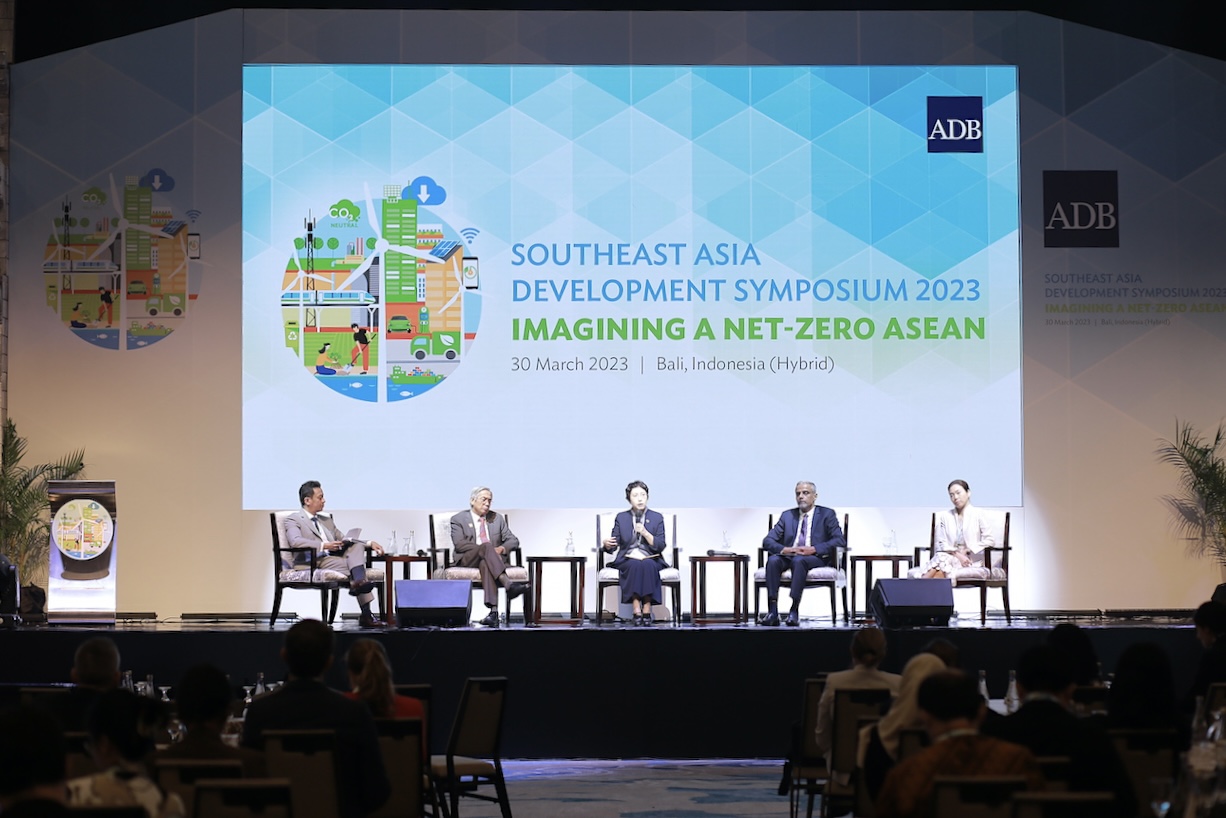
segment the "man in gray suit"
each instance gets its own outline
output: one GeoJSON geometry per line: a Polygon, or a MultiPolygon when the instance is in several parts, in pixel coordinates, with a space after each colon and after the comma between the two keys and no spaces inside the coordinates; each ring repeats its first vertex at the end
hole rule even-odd
{"type": "MultiPolygon", "coordinates": [[[[302,550],[293,553],[292,566],[288,555],[282,558],[284,567],[309,566],[309,558],[305,552],[314,551],[320,553],[315,563],[317,568],[349,573],[350,578],[350,594],[356,596],[361,609],[359,624],[366,629],[381,625],[370,609],[375,585],[366,579],[364,544],[359,542],[345,543],[343,534],[335,525],[330,515],[321,515],[326,501],[319,481],[310,480],[300,485],[299,496],[302,509],[287,518],[285,524],[288,547],[302,550]]],[[[368,543],[376,555],[381,555],[384,549],[373,541],[368,543]]]]}
{"type": "Polygon", "coordinates": [[[476,567],[480,574],[485,604],[489,610],[488,615],[480,621],[481,626],[499,627],[497,585],[504,585],[509,600],[515,599],[527,590],[527,584],[509,581],[503,556],[519,547],[519,540],[510,530],[504,517],[491,511],[492,491],[484,486],[473,489],[470,495],[470,511],[457,513],[450,519],[450,531],[457,564],[462,567],[476,567]]]}

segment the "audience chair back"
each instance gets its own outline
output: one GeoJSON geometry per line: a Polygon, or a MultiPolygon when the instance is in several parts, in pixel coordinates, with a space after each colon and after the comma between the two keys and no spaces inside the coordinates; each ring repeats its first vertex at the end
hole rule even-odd
{"type": "MultiPolygon", "coordinates": [[[[617,552],[606,552],[602,544],[604,539],[611,535],[617,512],[608,512],[596,515],[597,618],[596,625],[602,625],[606,590],[620,586],[619,570],[606,566],[606,560],[612,561],[617,552]]],[[[661,570],[661,582],[664,589],[670,591],[671,603],[670,619],[678,627],[681,623],[681,569],[679,555],[681,549],[677,541],[677,515],[672,513],[662,513],[669,546],[667,551],[669,567],[661,570]]],[[[619,592],[614,598],[620,600],[619,592]]]]}
{"type": "Polygon", "coordinates": [[[69,808],[68,813],[74,818],[148,818],[148,813],[143,806],[136,805],[126,806],[77,806],[69,808]]]}
{"type": "Polygon", "coordinates": [[[1054,792],[1048,790],[1040,792],[1020,792],[1015,794],[1013,800],[1013,818],[1116,818],[1116,806],[1113,794],[1106,792],[1054,792]]]}
{"type": "Polygon", "coordinates": [[[26,686],[19,688],[19,703],[24,706],[41,706],[47,702],[47,697],[66,693],[73,689],[71,685],[47,685],[45,686],[26,686]]]}
{"type": "MultiPolygon", "coordinates": [[[[423,744],[428,754],[433,752],[431,721],[432,685],[424,683],[416,683],[412,684],[400,684],[394,685],[396,694],[416,699],[422,705],[422,722],[423,744]]],[[[427,757],[423,763],[428,763],[427,757]]]]}
{"type": "Polygon", "coordinates": [[[485,677],[467,679],[445,754],[431,757],[431,778],[438,796],[444,800],[443,811],[446,816],[458,817],[458,803],[461,796],[499,804],[503,818],[512,818],[501,764],[500,749],[507,681],[506,677],[485,677]],[[497,795],[490,796],[478,791],[481,785],[493,785],[497,795]]]}
{"type": "MultiPolygon", "coordinates": [[[[836,589],[841,591],[844,623],[849,623],[849,611],[847,599],[847,563],[850,540],[849,525],[849,515],[844,513],[842,523],[843,532],[846,545],[836,551],[835,566],[814,568],[807,573],[805,589],[824,587],[829,589],[832,623],[837,625],[836,589]]],[[[757,568],[753,576],[754,592],[754,618],[756,622],[759,618],[761,597],[766,588],[766,565],[769,555],[764,546],[759,546],[758,551],[757,568]]],[[[782,573],[780,591],[782,597],[790,586],[791,574],[790,569],[782,573]]],[[[767,532],[774,528],[774,514],[769,514],[767,532]]]]}
{"type": "Polygon", "coordinates": [[[1151,778],[1174,778],[1178,771],[1179,752],[1176,731],[1156,729],[1146,730],[1120,730],[1108,730],[1109,736],[1127,772],[1136,798],[1139,815],[1149,816],[1148,798],[1151,778]]]}
{"type": "Polygon", "coordinates": [[[371,818],[404,818],[408,816],[416,818],[422,814],[424,805],[423,792],[424,757],[422,752],[423,734],[423,724],[421,719],[375,719],[383,760],[391,785],[391,795],[383,806],[371,814],[371,818]]]}
{"type": "Polygon", "coordinates": [[[1213,713],[1221,709],[1226,708],[1226,683],[1219,682],[1213,683],[1208,687],[1204,700],[1201,715],[1207,721],[1211,721],[1213,713]]]}
{"type": "Polygon", "coordinates": [[[205,760],[171,759],[155,758],[153,763],[155,780],[160,789],[167,794],[173,793],[178,795],[186,809],[186,818],[193,818],[195,785],[197,781],[207,779],[211,780],[243,777],[242,762],[237,759],[217,759],[205,760]]]}
{"type": "Polygon", "coordinates": [[[938,776],[933,779],[934,815],[943,816],[956,816],[960,818],[1012,818],[1014,794],[1024,791],[1027,787],[1027,779],[1022,776],[983,777],[967,776],[938,776]]]}
{"type": "Polygon", "coordinates": [[[338,813],[338,787],[335,759],[336,736],[334,730],[267,730],[263,731],[267,768],[270,776],[289,779],[292,786],[292,805],[294,818],[334,818],[338,813]]]}
{"type": "Polygon", "coordinates": [[[1036,763],[1042,773],[1047,791],[1064,792],[1069,791],[1069,779],[1071,768],[1071,758],[1067,756],[1041,756],[1036,758],[1036,763]]]}
{"type": "Polygon", "coordinates": [[[269,778],[265,779],[201,779],[195,784],[194,818],[294,818],[292,788],[290,780],[286,778],[269,778]]]}
{"type": "Polygon", "coordinates": [[[833,810],[848,807],[854,808],[856,790],[854,777],[860,725],[879,719],[889,704],[892,695],[888,688],[875,689],[841,689],[834,692],[831,750],[828,757],[829,775],[822,801],[823,816],[844,814],[833,810]]]}
{"type": "MultiPolygon", "coordinates": [[[[450,521],[456,511],[438,511],[429,514],[430,544],[430,578],[436,579],[469,580],[473,587],[473,593],[481,589],[479,569],[462,567],[455,564],[455,557],[451,534],[450,521]]],[[[506,562],[506,575],[511,582],[529,583],[528,570],[523,567],[522,546],[510,553],[506,562]]],[[[532,593],[527,592],[522,596],[525,624],[531,620],[532,593]]],[[[511,600],[506,598],[506,615],[508,623],[511,615],[511,600]]],[[[503,514],[504,521],[509,526],[509,515],[503,514]]]]}
{"type": "Polygon", "coordinates": [[[1105,714],[1108,709],[1109,688],[1102,685],[1079,685],[1074,690],[1072,698],[1078,712],[1083,715],[1094,714],[1105,714]]]}
{"type": "Polygon", "coordinates": [[[69,780],[94,774],[99,771],[87,748],[89,737],[86,732],[64,732],[66,759],[66,775],[69,780]]]}
{"type": "Polygon", "coordinates": [[[791,770],[789,815],[794,818],[799,815],[801,796],[807,795],[806,815],[811,816],[815,796],[825,788],[827,773],[825,760],[816,743],[816,730],[818,718],[818,706],[826,685],[826,675],[822,674],[805,680],[802,695],[802,706],[799,733],[794,739],[793,750],[795,754],[790,760],[791,770]]]}

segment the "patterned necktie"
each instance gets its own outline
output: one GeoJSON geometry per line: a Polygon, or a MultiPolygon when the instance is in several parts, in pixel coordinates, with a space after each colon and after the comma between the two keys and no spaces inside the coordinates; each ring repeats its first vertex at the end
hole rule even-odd
{"type": "Polygon", "coordinates": [[[806,512],[801,519],[798,533],[795,544],[796,548],[803,548],[806,544],[806,525],[808,514],[806,512]]]}
{"type": "Polygon", "coordinates": [[[480,544],[485,544],[489,542],[489,538],[486,520],[482,517],[480,528],[480,544]]]}

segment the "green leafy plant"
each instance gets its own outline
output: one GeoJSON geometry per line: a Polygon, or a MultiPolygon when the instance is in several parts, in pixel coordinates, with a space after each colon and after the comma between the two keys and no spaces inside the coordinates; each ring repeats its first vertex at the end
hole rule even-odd
{"type": "Polygon", "coordinates": [[[47,484],[49,480],[75,479],[84,471],[84,449],[73,451],[53,463],[26,467],[22,465],[27,446],[27,440],[19,436],[13,420],[5,420],[0,448],[0,551],[16,565],[22,582],[28,584],[46,572],[49,549],[50,520],[47,484]]]}
{"type": "Polygon", "coordinates": [[[1187,541],[1189,554],[1199,557],[1209,557],[1226,568],[1226,452],[1226,422],[1220,423],[1212,437],[1203,436],[1193,425],[1177,421],[1174,440],[1162,440],[1157,452],[1160,461],[1174,467],[1178,471],[1179,494],[1163,496],[1163,501],[1171,511],[1173,530],[1187,541]]]}

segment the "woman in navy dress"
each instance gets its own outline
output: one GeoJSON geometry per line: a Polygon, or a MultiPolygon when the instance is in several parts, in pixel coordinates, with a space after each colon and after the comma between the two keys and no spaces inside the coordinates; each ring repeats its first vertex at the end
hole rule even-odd
{"type": "Polygon", "coordinates": [[[651,606],[662,601],[661,569],[668,567],[662,555],[667,546],[664,521],[662,514],[647,508],[648,486],[641,481],[634,481],[627,486],[625,492],[630,508],[617,514],[610,536],[603,541],[605,551],[618,551],[610,566],[619,570],[620,577],[621,601],[633,605],[633,626],[649,626],[654,623],[651,606]]]}

